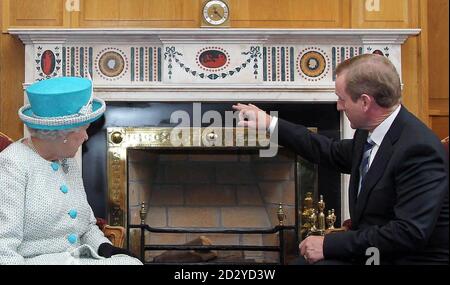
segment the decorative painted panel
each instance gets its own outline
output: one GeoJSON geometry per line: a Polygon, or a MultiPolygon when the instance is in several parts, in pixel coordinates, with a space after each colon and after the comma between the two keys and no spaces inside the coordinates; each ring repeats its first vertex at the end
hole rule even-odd
{"type": "Polygon", "coordinates": [[[50,46],[38,45],[35,51],[36,68],[35,73],[35,80],[40,80],[57,76],[74,76],[89,77],[88,73],[99,83],[108,82],[114,84],[165,82],[170,83],[198,83],[206,81],[236,83],[281,82],[290,83],[294,85],[303,84],[309,85],[316,82],[332,83],[336,78],[335,70],[339,63],[354,56],[364,53],[376,53],[390,58],[397,67],[400,63],[399,59],[391,57],[392,52],[399,55],[400,49],[386,45],[345,46],[315,45],[285,45],[281,46],[265,45],[258,45],[253,45],[207,45],[197,44],[150,46],[50,46]]]}
{"type": "Polygon", "coordinates": [[[385,56],[389,58],[389,48],[388,46],[382,47],[378,46],[367,46],[366,48],[366,52],[364,53],[368,53],[377,54],[383,56],[385,56]]]}
{"type": "Polygon", "coordinates": [[[62,76],[75,76],[88,77],[88,72],[92,77],[93,71],[93,48],[88,46],[62,46],[62,76]]]}
{"type": "Polygon", "coordinates": [[[261,52],[261,46],[255,45],[198,45],[193,44],[189,45],[178,45],[166,46],[164,54],[165,70],[165,79],[169,82],[187,83],[207,81],[222,82],[247,83],[258,82],[260,81],[262,53],[261,52]],[[212,64],[217,66],[213,68],[212,64]]]}
{"type": "Polygon", "coordinates": [[[161,81],[162,72],[161,65],[161,47],[154,46],[148,47],[140,46],[142,47],[131,47],[131,53],[130,82],[142,82],[161,81]]]}
{"type": "Polygon", "coordinates": [[[264,46],[263,49],[263,81],[295,81],[295,76],[294,74],[295,70],[295,61],[294,46],[264,46]]]}
{"type": "Polygon", "coordinates": [[[35,66],[34,70],[35,74],[35,80],[37,81],[54,77],[61,75],[61,66],[62,62],[61,55],[61,46],[39,45],[35,49],[34,57],[35,59],[35,66]]]}

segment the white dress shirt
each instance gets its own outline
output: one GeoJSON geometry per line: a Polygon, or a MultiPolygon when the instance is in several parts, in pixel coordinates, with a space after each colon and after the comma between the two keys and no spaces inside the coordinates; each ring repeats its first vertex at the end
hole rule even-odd
{"type": "Polygon", "coordinates": [[[398,114],[401,108],[400,104],[384,121],[373,130],[373,132],[369,132],[369,136],[370,138],[374,143],[369,159],[369,169],[382,142],[384,138],[398,114]]]}

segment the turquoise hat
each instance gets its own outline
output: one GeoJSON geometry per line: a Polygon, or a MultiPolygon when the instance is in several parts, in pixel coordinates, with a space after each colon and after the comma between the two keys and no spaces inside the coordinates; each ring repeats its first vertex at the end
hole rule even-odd
{"type": "Polygon", "coordinates": [[[64,130],[83,126],[96,120],[105,112],[106,106],[104,101],[93,96],[93,88],[92,81],[88,79],[79,77],[57,77],[37,82],[29,86],[26,91],[30,104],[21,107],[18,112],[20,118],[29,128],[48,130],[64,130]]]}

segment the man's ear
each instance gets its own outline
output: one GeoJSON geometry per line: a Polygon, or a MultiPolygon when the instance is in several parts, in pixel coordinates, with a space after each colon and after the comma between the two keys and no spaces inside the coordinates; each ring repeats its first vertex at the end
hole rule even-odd
{"type": "Polygon", "coordinates": [[[370,107],[372,103],[373,105],[374,100],[373,97],[370,96],[366,94],[362,94],[360,98],[360,99],[362,103],[362,107],[364,111],[367,111],[370,107]]]}

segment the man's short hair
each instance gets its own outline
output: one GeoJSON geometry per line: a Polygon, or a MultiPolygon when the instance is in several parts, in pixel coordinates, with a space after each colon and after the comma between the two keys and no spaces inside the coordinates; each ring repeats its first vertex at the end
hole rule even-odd
{"type": "Polygon", "coordinates": [[[395,67],[390,60],[383,56],[375,54],[363,54],[347,59],[337,66],[336,73],[338,76],[344,74],[346,75],[345,81],[346,91],[351,97],[354,102],[364,93],[373,97],[378,105],[385,108],[389,108],[399,103],[401,98],[401,83],[399,75],[395,67]]]}

